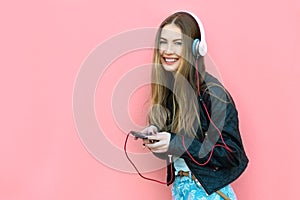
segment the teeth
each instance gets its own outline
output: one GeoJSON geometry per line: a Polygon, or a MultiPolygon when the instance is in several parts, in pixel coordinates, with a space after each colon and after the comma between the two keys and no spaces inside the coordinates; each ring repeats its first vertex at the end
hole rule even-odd
{"type": "Polygon", "coordinates": [[[165,61],[168,62],[175,62],[177,60],[174,58],[165,58],[165,61]]]}

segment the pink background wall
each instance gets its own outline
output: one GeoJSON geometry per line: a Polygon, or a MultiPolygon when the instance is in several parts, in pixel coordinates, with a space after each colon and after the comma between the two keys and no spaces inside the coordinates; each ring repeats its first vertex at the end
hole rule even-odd
{"type": "MultiPolygon", "coordinates": [[[[243,139],[250,162],[246,172],[232,185],[241,200],[292,199],[297,195],[299,179],[300,157],[298,122],[300,110],[299,102],[300,50],[300,4],[298,0],[265,1],[255,0],[249,1],[169,0],[161,1],[157,0],[147,1],[130,0],[124,1],[111,0],[103,2],[92,0],[48,0],[40,1],[36,0],[18,1],[13,0],[0,3],[0,66],[1,111],[0,170],[0,199],[6,200],[27,199],[51,200],[56,199],[142,199],[170,199],[170,188],[165,186],[143,180],[135,174],[125,173],[99,162],[84,146],[79,138],[73,116],[72,99],[75,80],[83,61],[95,47],[112,36],[124,31],[145,27],[155,27],[168,15],[177,9],[189,9],[200,17],[205,25],[209,50],[209,54],[216,64],[225,84],[235,99],[240,115],[240,126],[243,139]]],[[[121,72],[115,74],[114,79],[108,79],[103,95],[110,94],[111,84],[133,66],[151,62],[150,52],[136,53],[113,63],[121,68],[121,72]]],[[[134,92],[135,102],[130,102],[130,112],[133,120],[143,125],[142,115],[134,105],[143,106],[142,100],[148,92],[142,88],[134,92]]],[[[124,136],[109,117],[107,125],[116,134],[108,136],[113,144],[121,149],[124,141],[124,136]]],[[[97,116],[111,115],[110,111],[102,110],[98,100],[101,96],[97,90],[96,107],[97,116]]],[[[165,174],[163,169],[146,175],[164,180],[165,174]]],[[[130,142],[131,150],[135,143],[130,142]]]]}

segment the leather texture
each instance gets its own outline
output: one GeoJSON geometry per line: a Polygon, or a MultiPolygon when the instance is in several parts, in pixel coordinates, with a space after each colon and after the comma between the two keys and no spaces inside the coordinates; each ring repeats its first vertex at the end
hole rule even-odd
{"type": "MultiPolygon", "coordinates": [[[[201,97],[199,97],[199,101],[201,128],[197,132],[197,137],[190,137],[184,134],[182,135],[170,132],[171,136],[168,152],[164,153],[155,153],[156,156],[163,159],[167,159],[167,155],[174,155],[183,158],[191,171],[195,176],[208,194],[211,194],[226,186],[238,178],[243,173],[247,166],[249,161],[246,155],[243,145],[239,129],[238,112],[233,100],[228,91],[226,91],[220,82],[214,77],[208,73],[206,73],[203,84],[201,88],[201,97]],[[199,163],[204,163],[208,160],[209,154],[214,144],[224,145],[217,130],[212,125],[200,102],[202,100],[203,100],[213,121],[220,131],[226,144],[232,151],[231,153],[223,147],[215,147],[212,157],[206,165],[202,166],[195,163],[190,157],[185,150],[182,139],[184,139],[184,143],[192,157],[199,163]]],[[[175,177],[170,175],[170,170],[168,170],[167,180],[170,186],[172,182],[169,177],[175,177]]]]}

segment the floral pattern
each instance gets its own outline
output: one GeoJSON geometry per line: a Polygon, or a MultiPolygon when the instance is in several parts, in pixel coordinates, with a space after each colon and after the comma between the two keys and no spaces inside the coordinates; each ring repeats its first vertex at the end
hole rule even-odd
{"type": "MultiPolygon", "coordinates": [[[[203,188],[199,183],[199,182],[194,181],[192,178],[183,176],[185,177],[176,177],[172,188],[172,200],[224,200],[221,196],[216,193],[210,194],[212,195],[207,195],[207,194],[203,188]]],[[[229,185],[219,190],[222,192],[226,195],[232,200],[237,200],[237,198],[231,186],[229,185]]]]}

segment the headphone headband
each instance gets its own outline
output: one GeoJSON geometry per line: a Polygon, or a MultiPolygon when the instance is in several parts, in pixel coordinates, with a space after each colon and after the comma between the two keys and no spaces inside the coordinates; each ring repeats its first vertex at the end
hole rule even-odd
{"type": "Polygon", "coordinates": [[[195,19],[199,28],[201,36],[201,41],[200,38],[196,38],[193,42],[192,47],[192,51],[194,55],[196,57],[200,55],[203,56],[207,53],[207,44],[205,38],[205,34],[204,27],[202,23],[198,17],[193,13],[189,11],[185,10],[180,10],[176,12],[179,12],[186,13],[191,16],[191,17],[195,19]]]}

